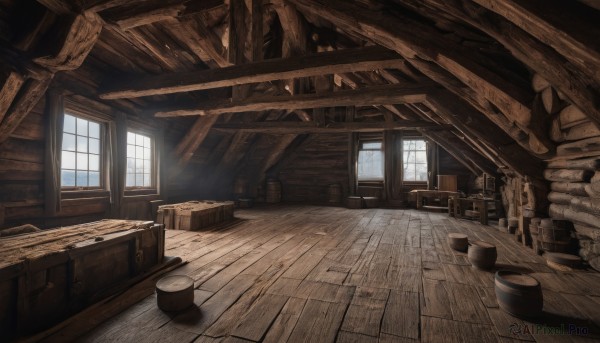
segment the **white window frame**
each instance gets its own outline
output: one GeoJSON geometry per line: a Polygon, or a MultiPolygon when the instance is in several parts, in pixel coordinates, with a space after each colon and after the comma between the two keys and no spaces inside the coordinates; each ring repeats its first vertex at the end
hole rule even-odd
{"type": "Polygon", "coordinates": [[[60,147],[61,157],[60,173],[61,185],[61,191],[101,190],[106,189],[105,180],[106,171],[105,168],[105,161],[106,155],[104,144],[105,129],[105,124],[100,120],[86,116],[65,111],[63,120],[66,122],[68,116],[75,118],[75,132],[66,132],[65,127],[63,122],[62,141],[62,146],[60,147]],[[69,170],[75,172],[75,186],[65,186],[63,183],[63,170],[69,170]],[[75,168],[65,168],[65,153],[75,153],[75,168]],[[66,135],[71,135],[75,136],[75,150],[65,150],[66,135]],[[87,182],[85,186],[77,184],[77,171],[84,171],[88,173],[87,182]],[[78,154],[83,154],[87,155],[87,167],[79,169],[77,164],[78,162],[78,154]],[[97,172],[99,182],[97,186],[89,186],[89,172],[97,172]],[[78,131],[77,123],[77,119],[87,122],[87,131],[85,135],[78,131]],[[89,131],[89,126],[90,122],[99,126],[98,137],[91,137],[89,131]],[[98,170],[90,170],[90,155],[98,156],[98,170]],[[90,144],[91,140],[98,140],[98,153],[89,152],[90,144]],[[78,137],[85,138],[87,147],[84,152],[78,150],[79,141],[78,137]]]}
{"type": "Polygon", "coordinates": [[[427,183],[427,176],[425,180],[417,180],[416,166],[425,164],[426,170],[428,170],[427,151],[427,140],[421,137],[404,137],[402,140],[402,179],[404,183],[427,183]],[[405,150],[405,141],[421,141],[425,144],[425,148],[422,150],[418,149],[414,149],[405,150]],[[412,165],[415,171],[415,179],[406,179],[406,175],[405,171],[408,164],[412,165]],[[415,152],[415,162],[409,163],[405,161],[405,154],[408,152],[415,152]],[[425,152],[425,163],[420,163],[416,162],[416,152],[425,152]]]}
{"type": "MultiPolygon", "coordinates": [[[[127,133],[126,152],[125,181],[125,191],[148,190],[156,190],[158,186],[157,177],[157,165],[156,142],[156,137],[152,134],[146,131],[133,128],[128,128],[127,133]],[[137,180],[138,173],[134,164],[134,173],[130,173],[130,159],[139,160],[143,160],[145,165],[146,158],[144,157],[140,159],[137,158],[138,148],[139,147],[143,149],[148,147],[135,144],[136,155],[132,158],[130,155],[132,144],[130,144],[130,134],[144,137],[150,139],[150,172],[149,176],[150,180],[150,185],[143,185],[141,186],[137,185],[131,186],[129,180],[129,175],[135,175],[137,180]]],[[[137,161],[133,162],[137,164],[137,161]]]]}

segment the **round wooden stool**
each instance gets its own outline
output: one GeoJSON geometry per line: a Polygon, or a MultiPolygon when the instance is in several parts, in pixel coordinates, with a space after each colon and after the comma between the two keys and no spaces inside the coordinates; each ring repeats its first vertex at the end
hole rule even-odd
{"type": "Polygon", "coordinates": [[[517,317],[526,318],[537,317],[542,313],[543,303],[543,298],[541,286],[538,280],[528,275],[510,271],[498,271],[495,275],[495,293],[500,308],[505,311],[517,317]]]}
{"type": "Polygon", "coordinates": [[[468,246],[468,239],[467,235],[459,233],[449,233],[448,236],[448,242],[451,248],[458,251],[464,252],[467,250],[468,246]]]}
{"type": "Polygon", "coordinates": [[[194,280],[186,275],[174,275],[161,278],[156,284],[157,302],[158,307],[163,311],[174,312],[181,311],[186,309],[193,305],[194,297],[194,280]]]}
{"type": "Polygon", "coordinates": [[[473,241],[469,247],[468,252],[468,259],[471,264],[475,267],[481,269],[491,269],[495,264],[497,257],[497,253],[496,246],[492,244],[486,242],[480,241],[473,241]]]}

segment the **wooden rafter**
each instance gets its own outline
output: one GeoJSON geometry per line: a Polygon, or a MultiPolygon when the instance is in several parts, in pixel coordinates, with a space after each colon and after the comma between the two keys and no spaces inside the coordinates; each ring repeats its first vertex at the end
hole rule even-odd
{"type": "Polygon", "coordinates": [[[347,90],[317,94],[302,94],[291,96],[257,96],[241,100],[224,100],[210,101],[191,108],[173,108],[155,111],[155,117],[172,117],[230,113],[272,110],[283,110],[325,107],[348,106],[354,105],[359,106],[365,106],[410,103],[423,102],[426,95],[434,89],[430,86],[410,85],[397,84],[397,85],[376,86],[355,90],[347,90]]]}
{"type": "Polygon", "coordinates": [[[127,82],[122,80],[105,85],[100,95],[102,99],[112,99],[127,98],[201,90],[222,87],[228,87],[243,84],[265,82],[276,80],[313,76],[334,73],[341,73],[371,70],[381,68],[393,68],[403,63],[396,53],[380,47],[366,47],[368,48],[351,49],[278,59],[231,66],[225,68],[142,77],[128,76],[133,81],[127,82]]]}
{"type": "Polygon", "coordinates": [[[321,126],[314,122],[255,122],[251,123],[219,124],[214,125],[213,129],[220,131],[246,132],[272,134],[306,134],[311,133],[315,134],[324,133],[372,132],[387,130],[398,130],[418,128],[444,129],[444,127],[434,123],[422,121],[398,121],[396,122],[340,122],[328,123],[321,126]]]}

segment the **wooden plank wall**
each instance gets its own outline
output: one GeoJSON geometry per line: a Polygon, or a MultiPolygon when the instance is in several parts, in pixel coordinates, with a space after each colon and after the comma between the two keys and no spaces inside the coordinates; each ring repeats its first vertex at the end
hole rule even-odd
{"type": "Polygon", "coordinates": [[[279,177],[282,183],[282,201],[299,202],[322,203],[327,202],[327,189],[330,184],[337,183],[342,184],[344,196],[348,194],[349,177],[348,172],[348,134],[334,134],[330,135],[313,135],[297,150],[297,156],[281,169],[279,177]]]}
{"type": "MultiPolygon", "coordinates": [[[[110,207],[108,196],[85,199],[67,199],[63,196],[61,212],[53,218],[46,218],[44,211],[44,161],[45,145],[44,108],[45,102],[43,98],[28,115],[7,141],[0,145],[0,228],[29,223],[43,228],[74,224],[106,218],[110,207]]],[[[160,197],[155,195],[142,198],[131,198],[125,200],[120,212],[120,217],[127,219],[153,219],[150,210],[149,201],[160,197]]],[[[192,165],[184,172],[182,177],[173,179],[169,184],[169,196],[179,200],[189,199],[193,198],[193,190],[189,190],[185,185],[193,182],[189,181],[194,174],[194,166],[192,165]]],[[[165,138],[165,150],[170,152],[182,134],[181,129],[185,129],[185,126],[170,125],[165,138]]]]}
{"type": "Polygon", "coordinates": [[[438,152],[439,166],[439,175],[457,175],[457,179],[458,189],[467,193],[471,192],[469,187],[469,183],[470,179],[475,177],[472,172],[459,162],[445,150],[439,146],[438,152]]]}

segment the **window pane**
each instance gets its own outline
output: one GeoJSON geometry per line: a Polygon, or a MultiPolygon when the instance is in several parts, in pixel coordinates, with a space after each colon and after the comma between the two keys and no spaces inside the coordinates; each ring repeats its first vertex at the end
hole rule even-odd
{"type": "Polygon", "coordinates": [[[135,186],[135,174],[127,174],[126,179],[126,187],[131,187],[135,186]]]}
{"type": "Polygon", "coordinates": [[[90,122],[89,123],[89,137],[98,138],[99,140],[100,136],[100,126],[98,123],[90,122]]]}
{"type": "Polygon", "coordinates": [[[62,150],[64,150],[75,151],[76,145],[76,136],[72,134],[64,133],[63,136],[62,150]]]}
{"type": "Polygon", "coordinates": [[[135,144],[138,146],[143,146],[143,142],[144,136],[137,134],[135,134],[135,140],[136,140],[135,144]]]}
{"type": "Polygon", "coordinates": [[[135,144],[135,134],[130,132],[128,132],[127,137],[127,143],[130,144],[135,144]]]}
{"type": "Polygon", "coordinates": [[[142,158],[143,158],[144,152],[144,148],[140,146],[136,146],[136,153],[135,157],[139,159],[142,158]]]}
{"type": "Polygon", "coordinates": [[[88,154],[82,153],[77,153],[77,170],[87,170],[88,168],[88,154]]]}
{"type": "Polygon", "coordinates": [[[127,161],[127,172],[128,174],[132,174],[135,173],[135,159],[131,158],[128,158],[127,161]]]}
{"type": "Polygon", "coordinates": [[[135,185],[135,186],[140,187],[144,186],[143,185],[143,174],[136,174],[135,185]]]}
{"type": "Polygon", "coordinates": [[[135,162],[135,173],[143,173],[144,171],[143,164],[143,160],[139,159],[136,159],[135,162]]]}
{"type": "Polygon", "coordinates": [[[96,154],[100,154],[100,141],[99,139],[95,139],[91,138],[93,139],[89,139],[89,152],[92,153],[96,154]]]}
{"type": "Polygon", "coordinates": [[[144,168],[143,172],[146,174],[150,174],[151,173],[152,165],[150,161],[151,160],[144,160],[144,168]]]}
{"type": "Polygon", "coordinates": [[[404,156],[405,154],[405,159],[406,163],[415,163],[416,159],[416,155],[415,151],[411,150],[407,151],[405,151],[404,156]]]}
{"type": "Polygon", "coordinates": [[[80,152],[88,152],[88,141],[87,137],[77,136],[77,151],[80,152]]]}
{"type": "Polygon", "coordinates": [[[64,119],[64,126],[63,131],[66,132],[74,134],[76,133],[76,118],[70,115],[65,114],[64,119]]]}
{"type": "Polygon", "coordinates": [[[75,160],[76,156],[74,152],[62,151],[61,162],[61,167],[65,169],[75,169],[76,167],[75,160]]]}
{"type": "Polygon", "coordinates": [[[427,165],[425,164],[416,164],[416,175],[417,181],[427,181],[427,165]]]}
{"type": "Polygon", "coordinates": [[[130,158],[135,158],[135,145],[129,145],[128,143],[127,148],[127,157],[130,158]]]}
{"type": "Polygon", "coordinates": [[[370,179],[383,179],[383,153],[380,151],[359,151],[358,162],[358,178],[363,180],[370,179]]]}
{"type": "Polygon", "coordinates": [[[151,141],[149,137],[145,137],[144,135],[143,140],[143,146],[147,148],[150,148],[151,146],[151,141]]]}
{"type": "Polygon", "coordinates": [[[74,187],[75,185],[75,171],[69,170],[62,170],[61,173],[61,185],[65,187],[74,187]]]}
{"type": "Polygon", "coordinates": [[[144,174],[144,182],[143,186],[146,187],[150,187],[151,185],[151,178],[150,174],[144,174]]]}
{"type": "Polygon", "coordinates": [[[382,147],[382,143],[380,142],[366,142],[364,143],[363,144],[363,149],[381,149],[382,147]]]}
{"type": "Polygon", "coordinates": [[[88,182],[88,172],[86,171],[77,171],[77,178],[76,185],[82,187],[87,187],[88,185],[87,180],[88,182]]]}
{"type": "Polygon", "coordinates": [[[426,163],[427,161],[426,156],[426,152],[424,151],[417,151],[416,154],[416,163],[426,163]]]}
{"type": "Polygon", "coordinates": [[[414,181],[415,179],[415,171],[413,166],[411,166],[409,167],[404,169],[404,180],[410,181],[414,181]]]}
{"type": "Polygon", "coordinates": [[[88,134],[88,121],[83,119],[77,118],[77,134],[80,135],[87,136],[88,134]]]}
{"type": "Polygon", "coordinates": [[[151,157],[151,149],[149,148],[144,148],[143,151],[143,158],[147,160],[149,160],[151,157]]]}
{"type": "Polygon", "coordinates": [[[423,140],[415,140],[415,145],[417,150],[425,150],[426,148],[426,142],[423,140]]]}
{"type": "Polygon", "coordinates": [[[98,171],[100,170],[100,166],[99,155],[95,155],[91,154],[89,156],[89,170],[92,171],[98,171]]]}
{"type": "Polygon", "coordinates": [[[100,173],[98,172],[89,172],[89,186],[92,187],[99,187],[100,185],[100,173]]]}

